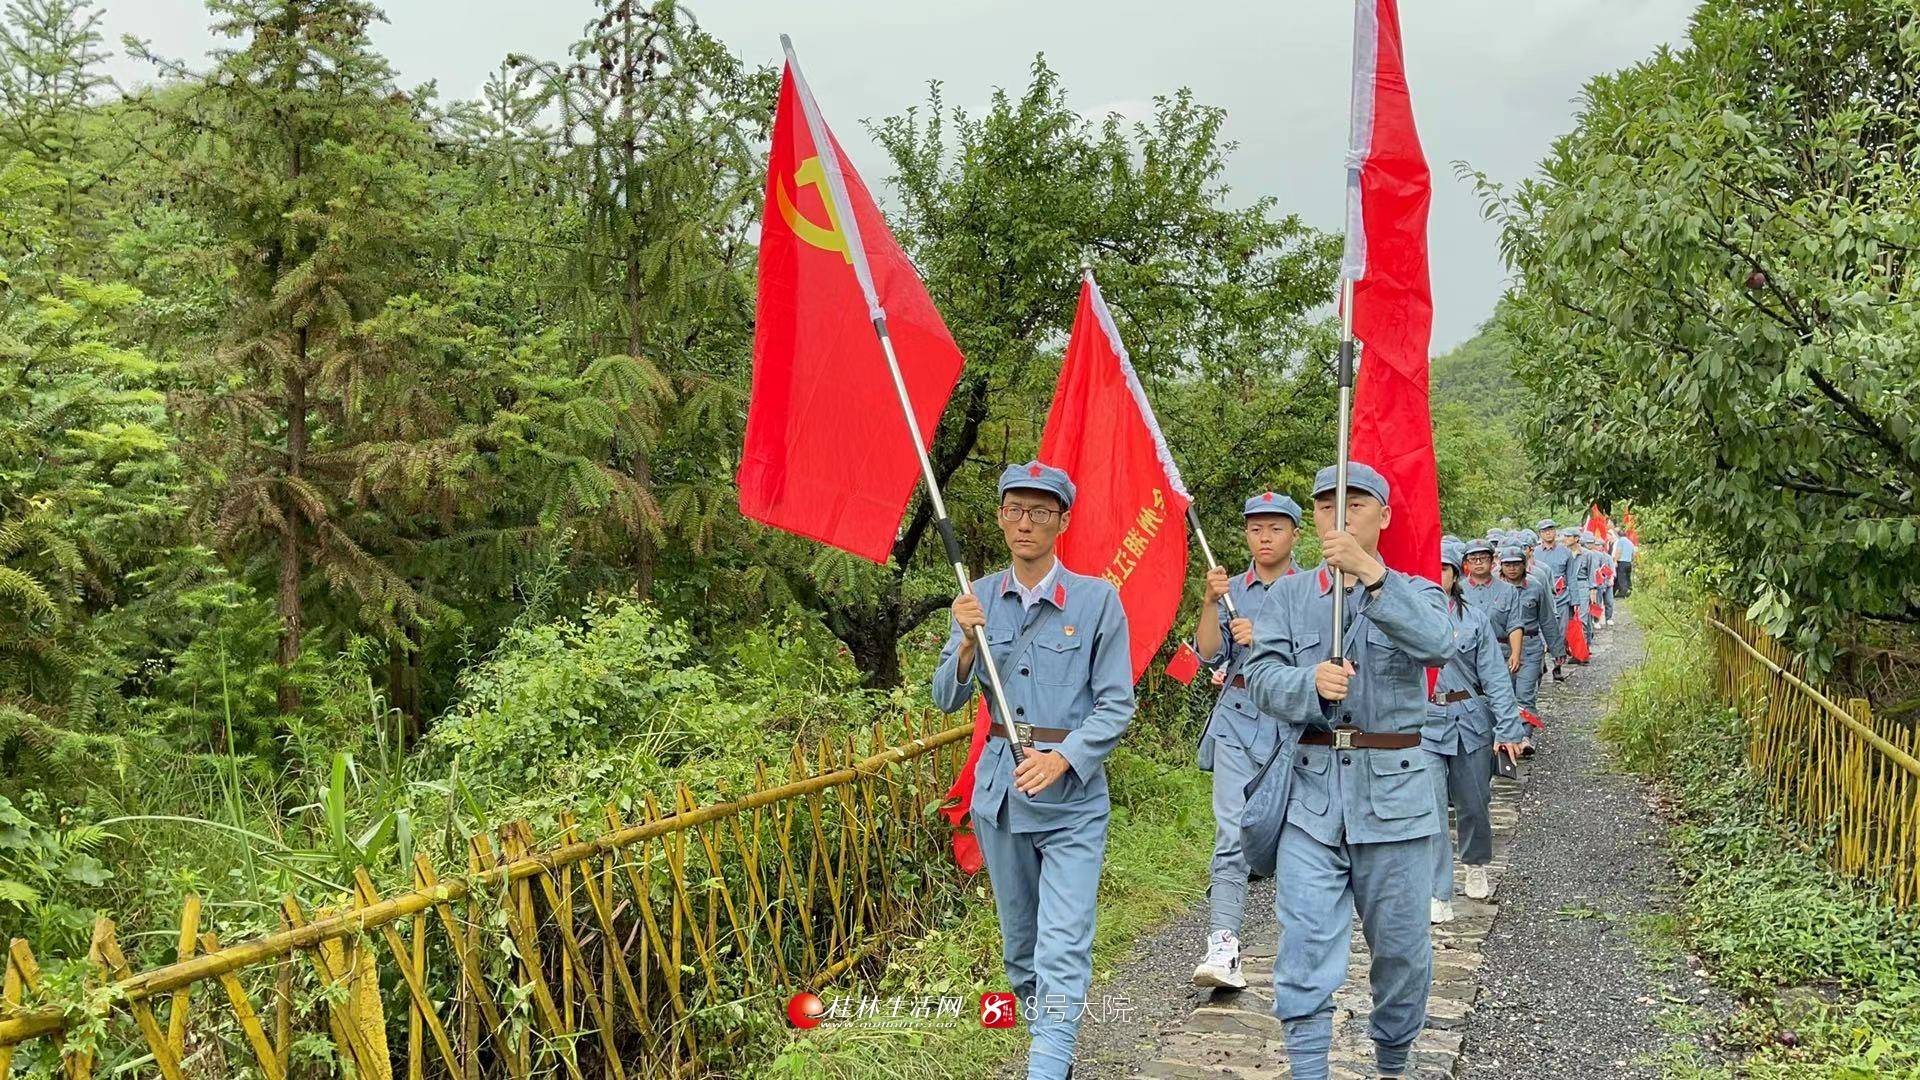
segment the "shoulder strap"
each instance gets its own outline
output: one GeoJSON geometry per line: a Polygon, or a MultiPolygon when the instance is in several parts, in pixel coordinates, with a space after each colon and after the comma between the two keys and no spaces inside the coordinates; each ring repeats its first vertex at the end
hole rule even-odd
{"type": "MultiPolygon", "coordinates": [[[[1044,601],[1040,601],[1044,609],[1014,640],[1006,653],[995,657],[996,662],[1010,662],[1024,651],[1042,629],[1048,625],[1059,609],[1044,601]]],[[[991,711],[991,695],[989,695],[989,711],[991,711]]]]}

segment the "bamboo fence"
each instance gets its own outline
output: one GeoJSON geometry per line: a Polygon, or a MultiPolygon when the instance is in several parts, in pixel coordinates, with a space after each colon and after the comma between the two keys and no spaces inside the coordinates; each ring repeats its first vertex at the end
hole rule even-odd
{"type": "Polygon", "coordinates": [[[933,814],[964,753],[970,725],[920,730],[909,720],[901,742],[890,746],[877,724],[864,756],[850,737],[809,754],[796,746],[783,783],[760,768],[754,792],[701,807],[683,784],[665,809],[650,796],[637,822],[608,807],[596,836],[566,815],[546,845],[523,820],[471,838],[465,873],[444,876],[426,855],[416,856],[411,890],[383,897],[362,869],[352,895],[312,912],[285,896],[279,932],[227,944],[203,928],[201,897],[183,897],[171,964],[132,971],[109,918],[96,922],[80,992],[53,986],[23,939],[11,940],[0,993],[0,1080],[21,1070],[72,1080],[110,1075],[287,1080],[336,1075],[383,1080],[456,1080],[709,1075],[729,1071],[729,1054],[756,1023],[778,1022],[787,994],[831,983],[893,942],[911,937],[931,918],[928,874],[947,864],[948,826],[933,814]]]}
{"type": "Polygon", "coordinates": [[[1749,763],[1764,782],[1771,805],[1809,837],[1831,838],[1821,845],[1831,866],[1841,874],[1873,884],[1895,907],[1910,907],[1920,899],[1920,737],[1913,728],[1876,718],[1866,698],[1852,698],[1843,706],[1804,679],[1805,667],[1780,644],[1736,610],[1714,610],[1707,618],[1713,640],[1717,692],[1746,717],[1746,749],[1749,763]]]}

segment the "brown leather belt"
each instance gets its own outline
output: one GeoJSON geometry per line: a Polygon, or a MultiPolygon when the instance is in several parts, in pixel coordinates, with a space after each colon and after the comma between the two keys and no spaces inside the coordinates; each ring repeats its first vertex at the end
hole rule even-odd
{"type": "Polygon", "coordinates": [[[1311,729],[1304,732],[1300,741],[1303,745],[1330,746],[1336,749],[1370,749],[1399,750],[1417,748],[1422,742],[1419,734],[1380,734],[1365,732],[1351,726],[1344,726],[1330,731],[1311,729]]]}
{"type": "MultiPolygon", "coordinates": [[[[1064,742],[1069,734],[1069,729],[1038,727],[1023,723],[1017,723],[1013,726],[1024,744],[1036,742],[1064,742]]],[[[990,726],[990,733],[993,737],[1006,738],[1005,727],[996,721],[990,726]]]]}
{"type": "Polygon", "coordinates": [[[1471,699],[1476,695],[1469,691],[1453,691],[1442,694],[1438,692],[1429,698],[1430,702],[1437,705],[1444,705],[1471,699]]]}

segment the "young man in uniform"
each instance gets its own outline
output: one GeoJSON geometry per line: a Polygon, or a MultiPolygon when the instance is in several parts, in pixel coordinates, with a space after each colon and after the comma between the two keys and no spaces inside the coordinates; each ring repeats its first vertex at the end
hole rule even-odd
{"type": "Polygon", "coordinates": [[[1595,561],[1594,582],[1595,593],[1602,612],[1599,626],[1611,626],[1613,622],[1614,600],[1617,570],[1615,561],[1598,535],[1588,532],[1583,535],[1583,543],[1588,547],[1589,555],[1595,561]]]}
{"type": "Polygon", "coordinates": [[[1071,572],[1053,554],[1058,536],[1068,527],[1075,489],[1066,472],[1035,462],[1009,467],[999,479],[999,522],[1012,557],[1009,568],[980,579],[952,605],[952,627],[931,685],[935,705],[949,713],[964,707],[983,678],[973,628],[985,626],[1013,717],[996,716],[977,768],[971,807],[972,824],[989,872],[1003,939],[1003,960],[1008,981],[1025,1009],[1031,1034],[1029,1080],[1062,1080],[1071,1073],[1077,1031],[1090,984],[1097,893],[1111,809],[1104,763],[1130,722],[1135,707],[1126,618],[1116,590],[1104,580],[1071,572]],[[1017,757],[1004,735],[1009,720],[1023,738],[1023,749],[1017,757]]]}
{"type": "Polygon", "coordinates": [[[1548,652],[1563,649],[1565,645],[1559,640],[1560,626],[1555,616],[1553,598],[1542,578],[1529,570],[1530,550],[1517,545],[1509,545],[1499,552],[1502,578],[1516,589],[1516,600],[1512,613],[1512,624],[1522,635],[1520,663],[1512,668],[1515,696],[1520,707],[1538,715],[1538,690],[1543,673],[1544,659],[1548,652]]]}
{"type": "Polygon", "coordinates": [[[1595,564],[1588,551],[1581,545],[1582,534],[1570,528],[1560,533],[1561,548],[1566,554],[1565,580],[1566,584],[1565,596],[1572,609],[1572,613],[1580,622],[1587,641],[1592,644],[1594,620],[1590,609],[1595,599],[1593,580],[1595,564]]]}
{"type": "Polygon", "coordinates": [[[1571,556],[1567,549],[1557,542],[1557,525],[1552,519],[1544,519],[1538,523],[1539,541],[1534,550],[1534,565],[1543,572],[1554,600],[1554,614],[1560,625],[1559,646],[1553,653],[1553,676],[1556,681],[1565,679],[1564,666],[1567,656],[1565,629],[1568,617],[1572,617],[1575,604],[1573,582],[1568,572],[1571,556]]]}
{"type": "Polygon", "coordinates": [[[1376,470],[1357,461],[1348,467],[1347,529],[1336,530],[1336,469],[1322,468],[1314,482],[1314,515],[1325,561],[1319,569],[1280,581],[1262,609],[1244,671],[1253,702],[1261,711],[1302,729],[1299,748],[1288,758],[1292,772],[1276,872],[1276,915],[1282,930],[1274,977],[1275,1014],[1282,1020],[1294,1080],[1328,1080],[1334,995],[1346,977],[1352,917],[1356,908],[1372,951],[1370,1028],[1379,1077],[1406,1077],[1412,1043],[1424,1027],[1432,959],[1427,888],[1432,840],[1445,826],[1433,803],[1434,756],[1419,744],[1427,703],[1426,668],[1445,665],[1456,645],[1444,595],[1435,584],[1388,568],[1378,559],[1378,537],[1392,522],[1389,486],[1376,470]],[[1334,662],[1331,626],[1334,588],[1344,587],[1343,658],[1334,662]]]}
{"type": "Polygon", "coordinates": [[[1523,634],[1513,612],[1519,600],[1519,592],[1513,585],[1495,576],[1495,546],[1487,540],[1472,540],[1463,546],[1465,575],[1460,580],[1461,599],[1486,615],[1491,629],[1504,650],[1501,657],[1510,672],[1517,670],[1522,658],[1523,634]]]}
{"type": "Polygon", "coordinates": [[[1213,775],[1213,809],[1216,821],[1216,843],[1210,871],[1210,928],[1204,957],[1193,973],[1193,982],[1198,986],[1244,989],[1246,984],[1240,969],[1239,943],[1249,871],[1242,838],[1247,784],[1275,754],[1291,754],[1297,729],[1261,712],[1251,703],[1240,668],[1253,641],[1253,625],[1275,583],[1297,572],[1292,556],[1303,511],[1292,498],[1269,491],[1248,499],[1243,507],[1244,529],[1252,564],[1243,574],[1230,576],[1222,566],[1208,573],[1195,635],[1195,648],[1207,664],[1223,671],[1222,690],[1199,745],[1198,764],[1213,775]],[[1229,595],[1239,618],[1230,618],[1220,600],[1229,595]]]}

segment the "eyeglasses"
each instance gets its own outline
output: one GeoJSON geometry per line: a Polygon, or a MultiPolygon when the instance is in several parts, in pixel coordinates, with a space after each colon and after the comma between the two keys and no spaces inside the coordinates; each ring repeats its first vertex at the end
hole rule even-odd
{"type": "Polygon", "coordinates": [[[1036,525],[1045,525],[1062,515],[1063,511],[1044,507],[1027,507],[1015,505],[1002,505],[999,509],[999,520],[1014,523],[1026,518],[1036,525]]]}

